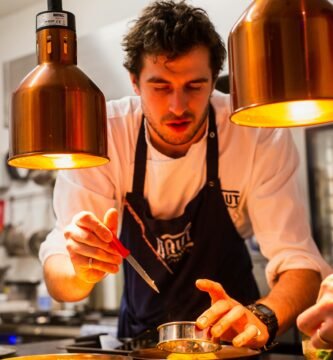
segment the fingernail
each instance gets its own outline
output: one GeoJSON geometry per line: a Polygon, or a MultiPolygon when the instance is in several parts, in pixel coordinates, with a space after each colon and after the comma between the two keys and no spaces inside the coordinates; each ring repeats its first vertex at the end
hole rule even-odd
{"type": "Polygon", "coordinates": [[[244,340],[242,336],[239,335],[237,336],[232,340],[232,344],[236,347],[240,347],[244,345],[245,344],[244,340]]]}
{"type": "Polygon", "coordinates": [[[203,317],[199,317],[197,321],[197,325],[198,324],[203,327],[205,327],[208,323],[208,318],[205,316],[201,316],[203,317]]]}
{"type": "Polygon", "coordinates": [[[243,344],[243,342],[237,339],[235,341],[235,338],[232,342],[233,346],[237,347],[241,347],[243,344]]]}

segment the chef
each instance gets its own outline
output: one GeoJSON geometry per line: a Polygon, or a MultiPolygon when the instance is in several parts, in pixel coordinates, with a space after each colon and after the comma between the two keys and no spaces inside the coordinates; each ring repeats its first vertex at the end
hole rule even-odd
{"type": "Polygon", "coordinates": [[[58,301],[78,301],[88,296],[95,285],[107,275],[118,272],[123,259],[114,245],[114,235],[118,234],[122,243],[153,279],[160,292],[156,293],[128,263],[124,262],[124,290],[121,303],[118,336],[132,337],[168,321],[196,319],[201,329],[211,325],[213,335],[235,342],[236,346],[269,346],[277,333],[282,333],[292,325],[297,315],[314,302],[321,279],[330,269],[321,257],[311,237],[304,208],[303,196],[297,183],[298,157],[289,131],[285,129],[260,129],[240,127],[230,122],[229,97],[213,90],[226,56],[224,44],[204,10],[185,3],[167,0],[154,2],[146,7],[124,37],[125,65],[137,95],[108,102],[108,151],[111,160],[109,164],[94,168],[59,172],[55,187],[54,204],[57,219],[55,228],[41,246],[40,255],[49,292],[58,301]],[[254,234],[268,263],[266,273],[271,290],[265,298],[261,298],[252,272],[252,264],[244,240],[254,234]]]}

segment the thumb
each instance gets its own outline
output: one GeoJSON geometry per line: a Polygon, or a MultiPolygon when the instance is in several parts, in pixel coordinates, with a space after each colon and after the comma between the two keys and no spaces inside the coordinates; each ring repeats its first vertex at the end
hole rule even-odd
{"type": "Polygon", "coordinates": [[[104,223],[113,233],[117,233],[118,223],[118,213],[116,209],[115,208],[111,208],[107,210],[104,216],[104,223]]]}

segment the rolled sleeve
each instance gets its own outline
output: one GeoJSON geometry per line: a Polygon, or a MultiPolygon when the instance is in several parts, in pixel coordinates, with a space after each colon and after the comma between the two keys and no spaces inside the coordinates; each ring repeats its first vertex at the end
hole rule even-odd
{"type": "Polygon", "coordinates": [[[54,228],[47,236],[45,241],[41,244],[39,252],[39,258],[43,266],[48,257],[52,255],[58,254],[69,255],[67,250],[66,247],[66,241],[63,235],[63,231],[58,228],[54,228]]]}
{"type": "Polygon", "coordinates": [[[316,271],[321,274],[322,280],[333,271],[332,267],[325,262],[311,237],[302,241],[295,239],[295,241],[290,240],[296,235],[284,234],[281,240],[281,234],[263,233],[258,235],[260,243],[274,244],[277,246],[270,246],[266,245],[264,254],[269,260],[265,271],[268,284],[271,288],[273,287],[280,274],[288,270],[303,269],[307,269],[316,271]]]}

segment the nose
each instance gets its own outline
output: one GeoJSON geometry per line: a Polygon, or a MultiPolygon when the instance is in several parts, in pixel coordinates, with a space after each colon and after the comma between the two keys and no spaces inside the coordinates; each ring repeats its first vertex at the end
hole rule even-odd
{"type": "Polygon", "coordinates": [[[188,101],[188,96],[181,90],[175,90],[170,94],[169,101],[169,108],[170,112],[171,112],[178,116],[182,115],[187,109],[188,101]]]}

